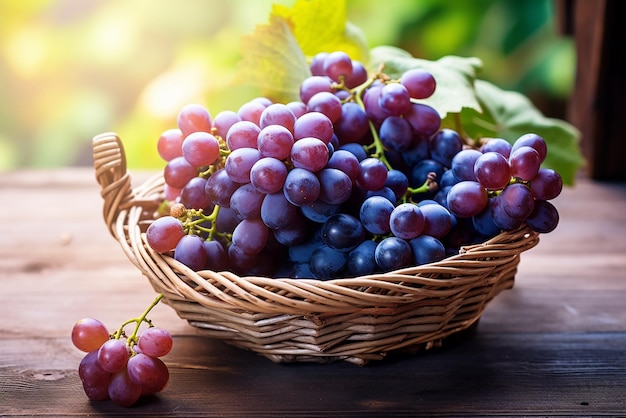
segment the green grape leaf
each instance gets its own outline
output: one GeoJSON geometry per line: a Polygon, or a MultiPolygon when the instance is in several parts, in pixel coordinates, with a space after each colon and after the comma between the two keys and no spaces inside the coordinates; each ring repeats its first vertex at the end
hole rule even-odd
{"type": "Polygon", "coordinates": [[[381,46],[373,48],[370,53],[369,71],[378,71],[383,65],[383,72],[392,78],[398,79],[406,70],[417,68],[424,69],[432,73],[436,80],[437,86],[434,94],[426,100],[420,101],[434,107],[444,119],[449,113],[459,113],[465,108],[469,108],[481,113],[481,108],[474,90],[474,82],[477,73],[482,66],[481,60],[474,57],[467,58],[455,56],[446,56],[434,61],[416,58],[412,57],[409,53],[399,48],[390,46],[381,46]]]}
{"type": "MultiPolygon", "coordinates": [[[[483,111],[482,115],[473,109],[464,109],[460,115],[461,131],[474,139],[497,137],[503,138],[512,143],[520,136],[527,133],[535,133],[543,137],[548,146],[548,154],[543,166],[556,170],[562,177],[565,185],[573,185],[577,171],[584,165],[584,158],[579,147],[580,133],[575,127],[564,120],[546,117],[532,103],[526,96],[517,92],[503,90],[489,82],[482,80],[475,80],[475,90],[483,111]]],[[[458,129],[458,121],[454,115],[447,118],[442,125],[458,129]]]]}
{"type": "Polygon", "coordinates": [[[287,102],[298,99],[299,88],[301,81],[311,75],[306,59],[287,22],[284,18],[271,14],[269,24],[257,25],[253,33],[242,38],[242,56],[235,82],[258,87],[263,95],[277,102],[287,102]]]}
{"type": "Polygon", "coordinates": [[[292,8],[274,4],[273,13],[289,22],[295,37],[302,50],[307,57],[311,57],[319,52],[345,51],[352,59],[366,63],[369,55],[369,49],[362,31],[357,27],[347,22],[346,1],[328,0],[297,0],[292,8]]]}
{"type": "Polygon", "coordinates": [[[346,1],[326,0],[311,1],[307,0],[297,0],[292,8],[275,4],[270,15],[269,24],[257,25],[252,34],[242,37],[242,56],[235,82],[258,87],[263,95],[277,102],[287,102],[299,99],[299,88],[302,81],[311,75],[307,59],[318,52],[343,50],[353,58],[366,62],[369,52],[362,32],[355,26],[346,21],[346,1]]]}

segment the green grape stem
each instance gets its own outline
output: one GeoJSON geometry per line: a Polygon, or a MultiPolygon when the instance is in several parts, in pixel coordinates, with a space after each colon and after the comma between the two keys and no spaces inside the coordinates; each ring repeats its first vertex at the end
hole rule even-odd
{"type": "Polygon", "coordinates": [[[131,335],[127,339],[127,345],[130,347],[134,346],[138,341],[137,335],[140,328],[143,323],[147,323],[149,327],[153,327],[152,321],[147,318],[147,316],[151,311],[163,298],[163,294],[160,292],[152,302],[140,316],[135,318],[130,319],[124,322],[120,327],[111,337],[115,339],[119,339],[126,334],[124,334],[124,328],[130,324],[135,323],[135,327],[131,335]]]}
{"type": "MultiPolygon", "coordinates": [[[[378,159],[384,163],[386,167],[390,170],[393,168],[387,159],[384,152],[385,150],[374,124],[371,120],[368,120],[369,127],[372,134],[373,139],[372,143],[364,147],[367,152],[370,153],[370,156],[378,159]]],[[[357,104],[365,111],[365,107],[362,97],[366,89],[374,83],[378,79],[383,77],[382,73],[376,73],[365,82],[362,84],[354,88],[353,92],[353,96],[357,104]]]]}
{"type": "Polygon", "coordinates": [[[204,232],[208,234],[206,240],[213,240],[217,236],[221,236],[230,240],[231,234],[222,233],[217,230],[217,225],[216,221],[219,213],[220,207],[219,205],[215,205],[210,215],[204,215],[203,210],[185,209],[182,215],[177,218],[181,220],[184,229],[187,234],[196,234],[199,232],[204,232]],[[211,227],[208,227],[201,225],[207,221],[211,223],[211,227]]]}
{"type": "Polygon", "coordinates": [[[416,194],[423,193],[436,190],[438,188],[438,184],[436,181],[436,176],[434,172],[429,172],[426,180],[421,186],[414,188],[408,188],[402,200],[405,203],[412,200],[412,196],[416,194]]]}

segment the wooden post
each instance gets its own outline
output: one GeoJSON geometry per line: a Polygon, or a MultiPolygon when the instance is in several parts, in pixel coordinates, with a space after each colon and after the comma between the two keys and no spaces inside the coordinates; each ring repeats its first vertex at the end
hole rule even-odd
{"type": "Polygon", "coordinates": [[[626,72],[623,66],[618,64],[626,50],[626,2],[619,0],[555,0],[558,23],[562,33],[573,36],[576,44],[577,62],[577,74],[573,93],[568,104],[567,119],[582,131],[582,151],[587,160],[587,172],[592,179],[603,180],[626,180],[626,132],[622,127],[621,122],[626,121],[626,72]]]}

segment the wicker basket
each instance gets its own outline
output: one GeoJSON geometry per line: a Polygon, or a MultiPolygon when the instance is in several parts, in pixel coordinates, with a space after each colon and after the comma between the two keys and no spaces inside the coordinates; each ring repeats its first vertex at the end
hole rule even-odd
{"type": "Polygon", "coordinates": [[[165,302],[202,333],[233,345],[259,353],[276,362],[313,361],[322,362],[342,360],[360,364],[384,358],[387,353],[426,349],[440,345],[443,340],[473,329],[490,300],[501,291],[512,287],[521,253],[537,245],[539,235],[525,226],[515,231],[505,232],[482,244],[464,247],[460,254],[435,263],[402,269],[389,273],[325,281],[304,279],[253,277],[240,277],[230,272],[193,271],[169,256],[156,253],[146,244],[145,231],[163,197],[163,176],[156,175],[137,188],[132,187],[122,143],[114,133],[104,133],[93,139],[94,168],[104,201],[103,216],[107,226],[129,259],[149,280],[156,292],[163,293],[165,302]]]}

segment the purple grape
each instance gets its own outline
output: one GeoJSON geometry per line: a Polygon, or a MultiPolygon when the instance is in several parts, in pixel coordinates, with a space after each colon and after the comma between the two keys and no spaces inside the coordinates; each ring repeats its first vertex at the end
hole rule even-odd
{"type": "Polygon", "coordinates": [[[403,73],[400,79],[400,83],[405,86],[409,93],[411,98],[418,99],[425,99],[431,96],[434,92],[436,88],[436,82],[434,76],[429,71],[421,69],[410,69],[403,73]]]}
{"type": "Polygon", "coordinates": [[[369,232],[376,235],[382,235],[387,234],[391,231],[390,226],[390,217],[394,209],[394,204],[384,197],[378,196],[371,196],[364,200],[360,208],[359,215],[360,220],[364,228],[369,232]]]}
{"type": "Polygon", "coordinates": [[[357,180],[360,186],[367,190],[377,190],[383,187],[387,178],[387,168],[383,162],[376,158],[370,157],[360,161],[360,171],[357,180]]]}
{"type": "Polygon", "coordinates": [[[357,142],[361,142],[365,136],[369,129],[369,122],[365,112],[356,102],[346,102],[341,107],[341,116],[334,122],[334,130],[340,142],[340,143],[357,142]]]}
{"type": "Polygon", "coordinates": [[[219,136],[225,140],[230,129],[233,125],[242,120],[236,112],[229,110],[219,112],[214,118],[213,121],[213,130],[215,131],[215,135],[219,136]]]}
{"type": "Polygon", "coordinates": [[[530,188],[524,184],[520,183],[516,183],[510,185],[503,190],[499,197],[501,201],[502,207],[508,215],[512,217],[512,218],[523,219],[527,218],[533,211],[535,201],[530,188]]]}
{"type": "Polygon", "coordinates": [[[424,218],[424,224],[422,234],[432,236],[441,239],[445,237],[451,229],[453,221],[450,212],[445,207],[433,202],[436,204],[421,204],[424,202],[420,202],[419,206],[424,218]]]}
{"type": "Polygon", "coordinates": [[[289,130],[289,132],[293,133],[294,124],[296,120],[296,117],[290,109],[285,104],[275,103],[266,107],[262,112],[260,116],[259,125],[261,129],[271,125],[279,125],[284,127],[289,130]]]}
{"type": "Polygon", "coordinates": [[[559,173],[552,169],[542,168],[535,177],[532,178],[530,182],[530,188],[535,198],[539,200],[550,200],[555,198],[561,193],[563,185],[563,181],[559,173]]]}
{"type": "Polygon", "coordinates": [[[512,146],[511,153],[524,146],[528,146],[534,149],[538,152],[540,159],[540,164],[545,160],[547,153],[547,145],[544,139],[538,135],[533,133],[529,133],[521,136],[516,140],[512,146]]]}
{"type": "Polygon", "coordinates": [[[316,138],[310,137],[297,140],[294,144],[291,150],[291,160],[295,168],[302,168],[312,172],[317,172],[326,166],[329,156],[329,150],[326,144],[322,141],[316,138]]]}
{"type": "Polygon", "coordinates": [[[450,168],[457,179],[463,181],[477,181],[474,169],[476,161],[483,155],[480,151],[473,149],[463,149],[453,157],[450,168]]]}
{"type": "Polygon", "coordinates": [[[342,213],[330,216],[322,226],[322,241],[330,248],[345,252],[353,250],[357,246],[364,240],[366,232],[360,220],[355,217],[348,214],[342,213]]]}
{"type": "Polygon", "coordinates": [[[428,105],[421,103],[412,103],[410,109],[406,112],[403,115],[412,127],[415,133],[424,137],[428,137],[436,133],[439,129],[441,125],[441,117],[435,109],[428,105]]]}
{"type": "Polygon", "coordinates": [[[232,239],[232,245],[237,247],[243,252],[249,254],[259,254],[265,246],[267,242],[269,234],[269,230],[262,220],[258,218],[246,219],[239,223],[233,232],[232,239]]]}
{"type": "Polygon", "coordinates": [[[176,189],[182,189],[190,180],[198,175],[197,168],[193,166],[182,156],[176,157],[166,163],[163,174],[165,182],[170,186],[176,189]]]}
{"type": "Polygon", "coordinates": [[[239,219],[245,219],[258,218],[260,215],[262,201],[264,200],[265,194],[257,190],[252,183],[248,183],[242,185],[232,193],[230,200],[230,209],[237,215],[239,219]]]}
{"type": "Polygon", "coordinates": [[[365,240],[349,253],[348,256],[346,266],[346,275],[356,277],[362,276],[374,273],[378,268],[375,258],[375,252],[377,245],[373,240],[365,240]]]}
{"type": "Polygon", "coordinates": [[[322,92],[334,93],[331,85],[332,81],[329,77],[325,76],[313,76],[308,78],[303,81],[300,86],[300,98],[303,103],[308,104],[309,100],[316,94],[322,92]]]}
{"type": "Polygon", "coordinates": [[[313,251],[308,264],[311,272],[316,279],[324,280],[341,277],[346,265],[348,256],[347,252],[334,249],[326,245],[322,245],[313,251]]]}
{"type": "Polygon", "coordinates": [[[214,163],[219,156],[219,144],[216,138],[212,134],[204,132],[194,132],[187,136],[183,141],[182,148],[183,157],[194,167],[203,167],[214,163]]]}
{"type": "Polygon", "coordinates": [[[521,147],[512,149],[509,160],[511,175],[525,181],[529,181],[537,175],[539,171],[541,163],[541,158],[539,153],[533,148],[529,146],[523,146],[521,147]]]}
{"type": "Polygon", "coordinates": [[[418,236],[422,233],[425,225],[425,221],[424,216],[421,210],[417,205],[410,203],[404,203],[397,206],[392,212],[389,219],[389,223],[391,231],[396,237],[409,240],[418,236]]]}
{"type": "Polygon", "coordinates": [[[481,184],[475,181],[461,181],[450,188],[447,197],[447,206],[451,213],[462,218],[469,218],[481,212],[486,206],[488,202],[488,196],[487,192],[481,184]]]}
{"type": "Polygon", "coordinates": [[[408,242],[403,239],[393,236],[383,239],[377,246],[375,252],[375,260],[381,271],[386,272],[410,266],[412,263],[413,259],[411,248],[408,242]]]}
{"type": "Polygon", "coordinates": [[[267,194],[275,193],[282,190],[288,173],[288,169],[282,161],[278,159],[270,157],[264,157],[257,161],[252,167],[250,173],[250,180],[252,184],[259,192],[267,194]]]}
{"type": "Polygon", "coordinates": [[[527,224],[535,231],[541,233],[548,233],[552,231],[557,227],[559,220],[559,215],[557,210],[553,204],[544,200],[536,200],[533,211],[526,220],[527,224]]]}
{"type": "Polygon", "coordinates": [[[188,234],[181,239],[175,249],[174,256],[175,259],[186,266],[195,271],[200,271],[206,266],[207,256],[204,246],[204,240],[197,235],[192,234],[188,234]]]}
{"type": "Polygon", "coordinates": [[[463,140],[457,132],[451,129],[442,129],[429,140],[430,144],[431,158],[446,167],[450,167],[454,156],[463,149],[463,140]]]}
{"type": "Polygon", "coordinates": [[[268,228],[275,229],[284,228],[297,219],[297,207],[287,200],[282,192],[277,192],[279,193],[267,194],[264,198],[261,207],[260,217],[263,222],[268,228]]]}
{"type": "Polygon", "coordinates": [[[334,123],[338,121],[342,114],[342,105],[341,101],[334,93],[326,92],[319,92],[314,95],[308,100],[307,104],[309,111],[313,111],[322,113],[325,115],[334,123]]]}
{"type": "Polygon", "coordinates": [[[301,206],[309,204],[316,201],[320,193],[320,182],[317,176],[310,171],[305,169],[296,167],[287,174],[283,188],[284,194],[288,201],[297,206],[301,206]]]}
{"type": "Polygon", "coordinates": [[[353,71],[352,61],[348,54],[342,51],[334,51],[324,58],[323,72],[336,82],[340,82],[342,78],[347,78],[351,76],[353,71]]]}
{"type": "Polygon", "coordinates": [[[231,152],[226,160],[225,169],[232,181],[244,184],[250,182],[250,172],[252,167],[262,156],[258,149],[254,148],[239,148],[231,152]]]}
{"type": "Polygon", "coordinates": [[[205,192],[212,203],[224,207],[230,207],[230,199],[235,190],[239,188],[240,184],[233,181],[228,175],[225,169],[219,169],[212,174],[207,180],[205,187],[205,192]]]}
{"type": "Polygon", "coordinates": [[[352,181],[348,175],[341,170],[330,168],[325,168],[318,172],[317,174],[320,184],[320,192],[319,199],[330,204],[337,204],[346,202],[350,198],[352,191],[352,181]]]}
{"type": "Polygon", "coordinates": [[[330,143],[334,132],[333,129],[333,124],[329,118],[323,113],[311,111],[304,114],[297,119],[294,126],[294,139],[297,140],[308,137],[311,137],[319,139],[326,144],[330,143]]]}
{"type": "Polygon", "coordinates": [[[206,191],[207,180],[200,177],[194,177],[189,181],[181,191],[180,197],[180,201],[186,208],[199,209],[204,209],[208,212],[213,209],[210,207],[212,203],[206,191]]]}
{"type": "Polygon", "coordinates": [[[481,146],[480,151],[483,153],[492,152],[496,152],[502,155],[508,159],[512,148],[512,146],[509,142],[504,139],[500,138],[491,138],[485,143],[481,146]]]}
{"type": "Polygon", "coordinates": [[[257,138],[261,129],[255,123],[248,121],[240,121],[233,124],[228,131],[225,139],[228,146],[229,150],[233,151],[240,148],[257,148],[257,138]]]}
{"type": "Polygon", "coordinates": [[[124,341],[117,339],[109,339],[98,349],[98,361],[102,369],[110,373],[116,373],[124,368],[130,356],[129,348],[124,341]]]}
{"type": "Polygon", "coordinates": [[[442,242],[436,238],[428,235],[421,235],[410,240],[409,242],[413,255],[413,261],[415,265],[421,265],[428,264],[442,260],[445,258],[446,254],[445,248],[442,242]]]}
{"type": "Polygon", "coordinates": [[[411,110],[412,104],[410,100],[410,95],[405,86],[399,83],[392,82],[387,84],[382,88],[379,99],[379,106],[391,115],[399,116],[408,112],[411,110]]]}
{"type": "Polygon", "coordinates": [[[398,116],[388,116],[382,123],[379,129],[379,137],[384,147],[399,151],[404,151],[411,147],[413,140],[413,131],[406,119],[398,116]]]}
{"type": "Polygon", "coordinates": [[[478,182],[484,187],[489,190],[502,190],[508,185],[511,179],[511,171],[508,160],[502,155],[496,152],[488,152],[481,155],[476,161],[474,165],[474,174],[478,182]]]}
{"type": "Polygon", "coordinates": [[[279,125],[270,125],[263,128],[258,134],[255,146],[259,151],[263,157],[272,157],[281,160],[288,158],[290,155],[292,147],[294,143],[294,136],[286,127],[279,125]]]}
{"type": "Polygon", "coordinates": [[[345,84],[347,88],[352,89],[364,83],[368,80],[368,75],[367,70],[361,62],[356,60],[352,60],[352,74],[345,78],[345,84]]]}

